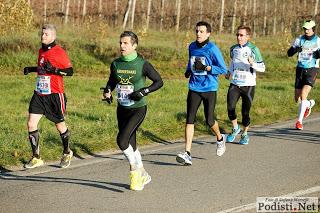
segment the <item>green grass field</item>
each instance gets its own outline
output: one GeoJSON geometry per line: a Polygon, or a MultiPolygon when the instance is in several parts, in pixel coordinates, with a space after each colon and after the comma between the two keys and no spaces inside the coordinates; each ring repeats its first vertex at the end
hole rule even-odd
{"type": "MultiPolygon", "coordinates": [[[[118,149],[115,140],[117,132],[117,126],[115,114],[116,103],[109,105],[102,102],[100,87],[106,84],[110,62],[118,55],[118,34],[114,33],[102,38],[98,34],[79,32],[74,35],[71,30],[65,30],[59,41],[66,47],[75,69],[75,75],[71,77],[65,77],[66,91],[68,99],[66,120],[72,134],[71,147],[77,156],[96,153],[100,151],[118,149]]],[[[159,70],[164,79],[164,87],[158,91],[148,96],[148,108],[147,117],[138,132],[138,144],[160,143],[176,139],[183,138],[186,109],[187,81],[183,75],[187,60],[187,46],[193,39],[193,35],[186,33],[175,34],[170,32],[161,34],[154,32],[147,34],[140,33],[139,51],[159,70]]],[[[8,167],[26,162],[31,157],[31,152],[26,125],[28,105],[33,92],[35,81],[35,75],[22,76],[22,67],[36,64],[39,42],[36,34],[31,34],[24,37],[0,38],[0,70],[3,74],[0,80],[0,94],[2,98],[0,105],[2,111],[0,115],[0,167],[8,167]]],[[[265,60],[267,69],[265,74],[258,74],[258,81],[255,98],[251,114],[253,125],[262,125],[295,118],[297,113],[297,105],[293,100],[293,90],[295,58],[288,59],[286,55],[286,49],[291,45],[287,42],[293,38],[285,37],[279,40],[270,37],[254,39],[254,41],[260,49],[265,60]]],[[[42,158],[47,161],[60,159],[62,151],[62,144],[58,133],[53,124],[44,118],[40,122],[39,128],[41,136],[40,145],[42,158]]],[[[217,117],[223,132],[229,132],[231,125],[227,118],[226,103],[226,96],[229,82],[221,77],[216,110],[217,117]]],[[[228,52],[230,47],[235,41],[234,36],[227,35],[221,36],[213,35],[213,39],[220,47],[225,57],[227,65],[229,63],[228,52]]],[[[209,132],[206,126],[202,106],[197,114],[196,135],[208,134],[209,132]]],[[[316,87],[310,95],[320,101],[320,92],[316,87]]],[[[319,111],[317,104],[313,111],[319,111]]]]}

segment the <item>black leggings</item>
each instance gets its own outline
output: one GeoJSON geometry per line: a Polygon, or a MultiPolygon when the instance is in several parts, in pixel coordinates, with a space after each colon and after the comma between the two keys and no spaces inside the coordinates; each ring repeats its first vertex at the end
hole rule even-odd
{"type": "Polygon", "coordinates": [[[189,89],[187,100],[187,116],[186,123],[189,124],[194,124],[195,119],[196,117],[197,111],[201,103],[203,100],[205,119],[206,117],[206,122],[209,127],[213,126],[215,122],[214,115],[215,106],[216,102],[216,93],[215,91],[209,92],[197,92],[190,90],[189,89]]]}
{"type": "Polygon", "coordinates": [[[235,85],[231,84],[230,84],[227,96],[227,102],[228,116],[230,120],[235,120],[237,117],[235,109],[236,109],[236,105],[240,97],[242,98],[242,124],[246,127],[250,125],[250,116],[249,114],[250,110],[253,100],[255,92],[255,86],[247,86],[239,87],[235,85]]]}
{"type": "Polygon", "coordinates": [[[117,136],[117,143],[119,147],[122,151],[127,149],[130,143],[134,151],[136,150],[136,131],[143,121],[145,117],[147,110],[147,106],[144,106],[139,108],[128,109],[120,107],[117,108],[117,114],[118,126],[119,132],[117,136]]]}

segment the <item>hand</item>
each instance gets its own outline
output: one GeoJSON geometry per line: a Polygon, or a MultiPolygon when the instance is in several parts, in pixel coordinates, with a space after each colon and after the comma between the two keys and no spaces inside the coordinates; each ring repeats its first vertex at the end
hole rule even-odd
{"type": "Polygon", "coordinates": [[[148,94],[149,90],[144,88],[141,89],[133,92],[134,93],[129,94],[129,99],[136,101],[138,101],[142,99],[142,98],[148,94]]]}
{"type": "Polygon", "coordinates": [[[195,64],[194,62],[195,68],[195,70],[201,70],[205,71],[206,70],[206,66],[203,64],[202,63],[200,58],[196,57],[195,60],[195,64]]]}
{"type": "Polygon", "coordinates": [[[24,73],[24,75],[26,75],[30,73],[32,71],[28,68],[30,67],[25,67],[23,71],[24,73]]]}
{"type": "Polygon", "coordinates": [[[313,55],[315,59],[319,59],[320,57],[320,51],[319,53],[320,49],[319,49],[317,50],[313,53],[313,55]]]}
{"type": "Polygon", "coordinates": [[[111,90],[109,89],[105,89],[103,95],[104,99],[101,100],[108,102],[106,103],[111,104],[113,101],[113,96],[112,98],[111,90]]]}
{"type": "Polygon", "coordinates": [[[46,61],[43,67],[43,69],[47,72],[55,74],[59,74],[59,72],[58,68],[56,68],[53,66],[52,65],[48,60],[47,63],[46,61]]]}
{"type": "Polygon", "coordinates": [[[300,46],[295,48],[296,52],[302,52],[302,47],[300,46]]]}
{"type": "Polygon", "coordinates": [[[191,76],[192,72],[189,70],[187,71],[186,71],[184,75],[185,75],[185,78],[189,78],[191,76]]]}
{"type": "Polygon", "coordinates": [[[229,71],[226,75],[225,73],[225,79],[229,80],[230,78],[230,73],[229,71]]]}
{"type": "Polygon", "coordinates": [[[254,58],[250,56],[249,55],[248,60],[249,64],[252,66],[254,62],[254,58]]]}

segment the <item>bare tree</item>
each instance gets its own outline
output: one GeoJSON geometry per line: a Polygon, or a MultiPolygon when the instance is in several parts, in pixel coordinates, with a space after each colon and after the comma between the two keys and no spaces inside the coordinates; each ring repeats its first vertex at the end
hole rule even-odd
{"type": "Polygon", "coordinates": [[[148,0],[147,16],[146,24],[146,28],[148,31],[149,27],[150,17],[151,8],[152,0],[148,0]]]}
{"type": "Polygon", "coordinates": [[[200,9],[199,7],[200,13],[200,20],[203,20],[203,1],[201,0],[199,0],[199,5],[200,9]]]}
{"type": "Polygon", "coordinates": [[[318,6],[319,0],[316,0],[315,3],[314,13],[314,17],[316,17],[317,13],[318,6]]]}
{"type": "Polygon", "coordinates": [[[256,0],[253,0],[253,14],[252,12],[253,16],[253,37],[257,36],[256,35],[256,22],[257,24],[256,17],[257,19],[256,15],[256,11],[257,5],[255,4],[257,4],[256,0]]]}
{"type": "Polygon", "coordinates": [[[189,11],[188,16],[188,22],[187,29],[190,29],[191,27],[191,22],[192,8],[192,0],[188,0],[188,7],[189,11]]]}
{"type": "Polygon", "coordinates": [[[86,15],[87,11],[87,7],[86,0],[83,0],[83,4],[82,15],[83,20],[84,19],[86,15]]]}
{"type": "Polygon", "coordinates": [[[247,23],[248,9],[248,0],[245,0],[244,6],[245,4],[244,12],[243,25],[246,25],[247,23]]]}
{"type": "Polygon", "coordinates": [[[61,11],[63,14],[65,10],[64,6],[65,4],[64,0],[61,0],[61,11]]]}
{"type": "Polygon", "coordinates": [[[267,22],[268,8],[268,1],[264,1],[264,15],[263,30],[263,34],[264,36],[267,35],[267,22]]]}
{"type": "Polygon", "coordinates": [[[130,9],[131,8],[132,0],[128,0],[126,11],[124,15],[122,28],[125,29],[126,27],[127,22],[130,9]]]}
{"type": "Polygon", "coordinates": [[[274,16],[273,21],[273,35],[277,34],[276,33],[276,28],[277,22],[276,24],[277,20],[277,0],[274,0],[274,9],[273,18],[274,16]]]}
{"type": "Polygon", "coordinates": [[[232,21],[232,26],[231,33],[234,34],[235,28],[236,17],[237,7],[237,0],[234,0],[233,10],[232,21]]]}
{"type": "Polygon", "coordinates": [[[44,8],[42,9],[44,9],[43,13],[44,23],[48,22],[47,21],[47,0],[44,0],[44,8]]]}
{"type": "Polygon", "coordinates": [[[220,14],[221,12],[220,17],[220,22],[219,29],[219,33],[221,33],[223,29],[224,15],[224,5],[225,1],[223,0],[221,0],[221,10],[220,14]]]}
{"type": "Polygon", "coordinates": [[[177,11],[177,15],[176,20],[175,31],[178,32],[179,30],[180,20],[180,16],[181,4],[181,0],[176,0],[177,4],[177,9],[176,7],[177,11]]]}
{"type": "Polygon", "coordinates": [[[284,32],[285,30],[285,11],[286,1],[285,1],[283,2],[282,3],[282,8],[281,17],[282,15],[281,20],[281,32],[284,32]]]}
{"type": "Polygon", "coordinates": [[[70,0],[67,0],[66,5],[65,17],[64,22],[66,25],[68,22],[69,12],[70,4],[70,0]]]}
{"type": "Polygon", "coordinates": [[[102,0],[99,0],[98,13],[100,18],[101,16],[102,18],[102,0]]]}
{"type": "Polygon", "coordinates": [[[161,15],[160,20],[160,32],[162,32],[163,28],[163,24],[164,14],[164,10],[165,0],[161,0],[161,13],[160,17],[161,15]]]}
{"type": "Polygon", "coordinates": [[[118,4],[119,4],[118,0],[115,0],[115,14],[114,25],[117,26],[118,22],[117,24],[118,18],[118,12],[119,14],[118,7],[119,7],[118,4]]]}
{"type": "Polygon", "coordinates": [[[132,5],[131,20],[131,27],[129,28],[133,29],[134,23],[135,12],[136,4],[136,0],[133,0],[132,5]]]}

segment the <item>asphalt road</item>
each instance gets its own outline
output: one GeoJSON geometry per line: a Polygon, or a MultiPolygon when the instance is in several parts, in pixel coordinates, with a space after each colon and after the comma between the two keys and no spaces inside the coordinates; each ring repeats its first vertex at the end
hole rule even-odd
{"type": "Polygon", "coordinates": [[[73,160],[71,166],[66,169],[60,169],[57,162],[39,168],[27,170],[19,169],[12,172],[0,172],[0,212],[8,213],[25,212],[75,212],[79,213],[96,212],[217,212],[255,212],[255,205],[256,197],[275,197],[283,195],[298,196],[320,197],[320,114],[312,114],[305,122],[303,131],[294,130],[294,121],[284,122],[268,126],[251,128],[251,142],[246,147],[228,142],[226,153],[221,157],[217,157],[215,153],[216,146],[214,136],[202,137],[194,140],[192,151],[193,159],[193,166],[182,166],[175,161],[176,154],[184,149],[184,142],[167,142],[158,137],[156,145],[151,146],[141,149],[145,167],[152,177],[152,182],[146,186],[142,192],[129,191],[129,165],[120,152],[112,153],[104,153],[73,160]]]}

